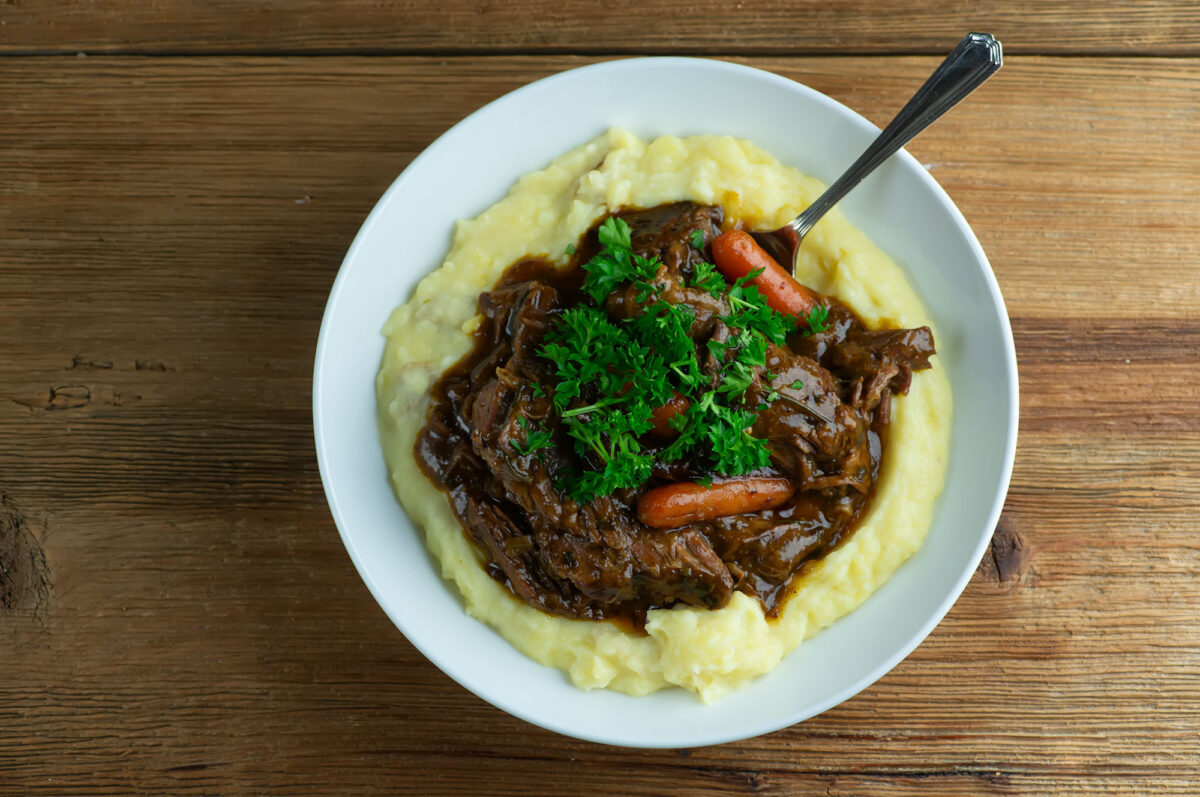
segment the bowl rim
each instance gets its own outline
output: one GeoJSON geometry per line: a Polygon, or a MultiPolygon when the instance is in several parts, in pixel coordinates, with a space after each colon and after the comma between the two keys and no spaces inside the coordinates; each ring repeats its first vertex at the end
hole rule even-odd
{"type": "Polygon", "coordinates": [[[785,722],[772,721],[750,732],[713,730],[698,733],[682,745],[678,739],[620,738],[587,732],[538,716],[515,699],[483,693],[458,675],[455,668],[410,635],[385,602],[349,532],[338,499],[330,467],[324,417],[324,366],[329,353],[331,319],[347,284],[352,265],[394,195],[401,193],[418,167],[452,143],[473,121],[545,87],[586,74],[609,72],[614,74],[661,65],[709,68],[734,73],[783,86],[831,109],[834,113],[878,132],[878,127],[844,104],[795,80],[759,68],[720,59],[669,56],[615,58],[567,69],[525,84],[481,106],[442,133],[405,167],[378,199],[363,222],[340,265],[324,309],[317,342],[312,382],[314,441],[323,489],[339,535],[356,569],[377,604],[414,647],[456,683],[487,702],[527,722],[568,736],[608,745],[644,748],[698,747],[751,738],[785,728],[815,716],[851,698],[881,678],[908,656],[946,615],[976,571],[1000,517],[1010,485],[1017,443],[1019,411],[1019,388],[1016,353],[1009,316],[991,264],[975,234],[949,195],[906,149],[894,156],[916,166],[916,173],[944,209],[980,265],[989,300],[995,306],[1000,325],[1009,412],[1004,421],[1004,444],[999,478],[983,529],[969,559],[934,612],[890,655],[865,674],[828,697],[795,711],[785,722]]]}

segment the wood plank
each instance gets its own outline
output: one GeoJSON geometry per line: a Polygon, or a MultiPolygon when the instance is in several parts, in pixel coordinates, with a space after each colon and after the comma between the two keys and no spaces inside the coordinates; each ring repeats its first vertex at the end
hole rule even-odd
{"type": "MultiPolygon", "coordinates": [[[[523,724],[471,696],[430,665],[386,620],[351,567],[326,512],[313,460],[309,406],[311,356],[326,293],[357,225],[395,174],[448,125],[508,89],[589,58],[48,58],[0,60],[0,130],[20,132],[0,138],[0,342],[0,535],[46,557],[49,591],[0,605],[0,793],[348,793],[629,794],[1194,794],[1200,775],[1200,553],[1195,517],[1200,504],[1200,290],[1192,269],[1200,254],[1200,175],[1195,168],[1200,61],[1185,59],[1012,58],[1002,75],[915,142],[911,150],[951,192],[987,248],[1012,313],[1022,376],[1022,434],[1012,488],[995,547],[947,618],[915,653],[867,692],[817,718],[760,739],[700,750],[630,751],[577,742],[523,724]]],[[[936,58],[751,59],[822,90],[879,122],[887,119],[936,58]]]]}
{"type": "Polygon", "coordinates": [[[1200,55],[1200,7],[1187,0],[1061,0],[1051,3],[1023,0],[936,4],[912,0],[882,3],[865,0],[758,0],[738,3],[698,0],[683,7],[661,0],[603,5],[579,1],[526,0],[520,3],[449,0],[435,4],[410,0],[344,0],[335,4],[312,0],[210,0],[201,4],[182,0],[87,0],[69,5],[42,0],[0,3],[0,52],[27,53],[293,53],[376,54],[561,53],[740,55],[857,54],[943,54],[970,29],[996,34],[1011,54],[1049,54],[1200,55]]]}

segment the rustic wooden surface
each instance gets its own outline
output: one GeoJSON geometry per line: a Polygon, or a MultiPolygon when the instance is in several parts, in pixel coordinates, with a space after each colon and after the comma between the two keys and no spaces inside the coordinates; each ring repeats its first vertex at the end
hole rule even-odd
{"type": "MultiPolygon", "coordinates": [[[[1200,288],[1200,64],[1194,3],[1131,3],[1082,21],[1082,45],[1056,41],[1086,3],[996,5],[980,15],[1032,33],[1004,42],[1012,55],[1001,75],[909,147],[952,194],[988,250],[1013,318],[1022,380],[1021,437],[1011,491],[992,551],[948,617],[904,663],[856,698],[807,722],[751,741],[695,750],[631,751],[574,741],[514,720],[453,684],[409,645],[374,604],[345,555],[323,500],[311,443],[310,364],[326,293],[356,228],[388,182],[434,137],[478,105],[530,80],[619,51],[672,51],[677,35],[702,52],[736,29],[744,47],[791,48],[779,31],[736,28],[730,5],[638,30],[602,17],[594,42],[581,34],[593,17],[565,4],[522,32],[521,15],[501,4],[449,3],[421,28],[371,23],[414,16],[417,5],[348,4],[346,18],[301,2],[311,15],[229,4],[91,2],[66,10],[32,2],[0,4],[0,46],[10,52],[249,50],[248,56],[0,56],[0,794],[612,794],[616,795],[1200,793],[1200,288]],[[372,48],[444,49],[446,53],[274,58],[274,50],[367,52],[372,48]]],[[[820,21],[830,38],[807,32],[796,49],[827,54],[743,59],[802,81],[883,123],[938,60],[910,55],[983,24],[962,14],[867,14],[881,3],[799,4],[793,18],[800,27],[820,21]]],[[[759,22],[789,18],[791,3],[744,3],[759,22]]],[[[645,14],[630,2],[612,13],[645,14]]]]}
{"type": "Polygon", "coordinates": [[[944,54],[968,29],[986,30],[1004,41],[1007,53],[1200,55],[1200,4],[1189,0],[984,0],[978,2],[932,3],[921,0],[694,0],[686,4],[624,0],[603,4],[582,0],[442,0],[436,3],[416,0],[262,0],[249,4],[244,0],[81,0],[68,4],[46,0],[0,0],[0,52],[24,53],[85,52],[192,53],[371,53],[391,55],[425,53],[640,53],[776,55],[804,53],[944,54]]]}

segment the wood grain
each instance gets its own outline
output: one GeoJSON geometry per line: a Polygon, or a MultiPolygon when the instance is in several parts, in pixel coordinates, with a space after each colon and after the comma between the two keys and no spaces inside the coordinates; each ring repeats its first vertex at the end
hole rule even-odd
{"type": "MultiPolygon", "coordinates": [[[[861,695],[811,721],[755,740],[699,750],[631,751],[572,741],[512,719],[453,684],[408,644],[371,600],[344,553],[323,501],[311,445],[310,362],[325,298],[344,252],[366,212],[397,172],[452,122],[510,88],[588,58],[0,58],[0,437],[0,535],[20,528],[27,552],[45,557],[49,587],[42,599],[0,605],[0,793],[13,794],[674,794],[1195,794],[1200,786],[1200,464],[1200,202],[1200,60],[1012,57],[1002,74],[909,147],[953,195],[988,251],[1013,318],[1022,382],[1022,423],[1017,465],[996,545],[946,620],[904,663],[861,695]]],[[[933,57],[750,59],[832,95],[880,123],[935,64],[933,57]]]]}
{"type": "Polygon", "coordinates": [[[209,0],[199,3],[186,0],[88,0],[67,4],[43,0],[0,1],[0,53],[260,53],[407,54],[560,53],[744,55],[853,54],[945,54],[969,29],[991,32],[1003,41],[1008,54],[1200,55],[1200,6],[1189,0],[1058,0],[1052,3],[1030,0],[936,3],[908,0],[881,3],[874,0],[695,0],[685,5],[664,0],[623,0],[602,4],[580,0],[523,0],[519,3],[484,0],[444,0],[435,4],[418,0],[209,0]]]}

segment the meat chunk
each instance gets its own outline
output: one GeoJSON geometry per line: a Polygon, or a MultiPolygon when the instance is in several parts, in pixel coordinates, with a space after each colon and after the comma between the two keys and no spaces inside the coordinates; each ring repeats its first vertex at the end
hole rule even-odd
{"type": "Polygon", "coordinates": [[[871,476],[870,459],[867,437],[870,421],[860,410],[842,401],[837,380],[813,360],[781,347],[773,346],[768,349],[767,370],[774,377],[769,381],[759,379],[747,392],[747,399],[760,407],[752,434],[770,442],[773,463],[797,482],[800,489],[825,489],[841,486],[849,486],[864,492],[869,489],[871,476]]]}
{"type": "Polygon", "coordinates": [[[552,314],[559,306],[559,293],[554,287],[535,281],[521,283],[483,294],[480,301],[481,310],[490,321],[496,341],[494,345],[495,356],[489,357],[485,366],[475,374],[482,378],[506,361],[510,369],[531,379],[546,375],[546,366],[535,356],[552,319],[552,314]]]}
{"type": "Polygon", "coordinates": [[[683,203],[676,203],[651,209],[626,213],[621,216],[631,228],[631,245],[634,253],[645,258],[657,258],[662,264],[652,282],[659,290],[658,296],[637,301],[639,289],[631,285],[610,295],[606,302],[606,308],[615,318],[628,318],[640,313],[647,301],[663,301],[692,307],[694,319],[690,333],[694,339],[703,340],[711,334],[718,316],[729,314],[730,308],[726,300],[694,286],[696,264],[706,260],[705,248],[720,231],[723,215],[721,208],[683,203]]]}
{"type": "Polygon", "coordinates": [[[830,321],[828,330],[809,337],[792,339],[792,348],[798,353],[813,359],[829,370],[837,372],[844,383],[851,386],[850,402],[864,412],[870,413],[891,394],[902,394],[908,391],[913,372],[928,368],[935,349],[931,331],[927,328],[867,330],[848,309],[836,303],[830,309],[830,321]]]}
{"type": "Polygon", "coordinates": [[[705,246],[719,233],[724,213],[719,206],[702,206],[684,202],[665,205],[650,209],[626,213],[621,216],[631,229],[631,244],[634,252],[645,257],[657,257],[670,272],[690,277],[693,264],[704,260],[703,248],[694,246],[692,239],[693,233],[699,233],[701,241],[705,246]]]}

